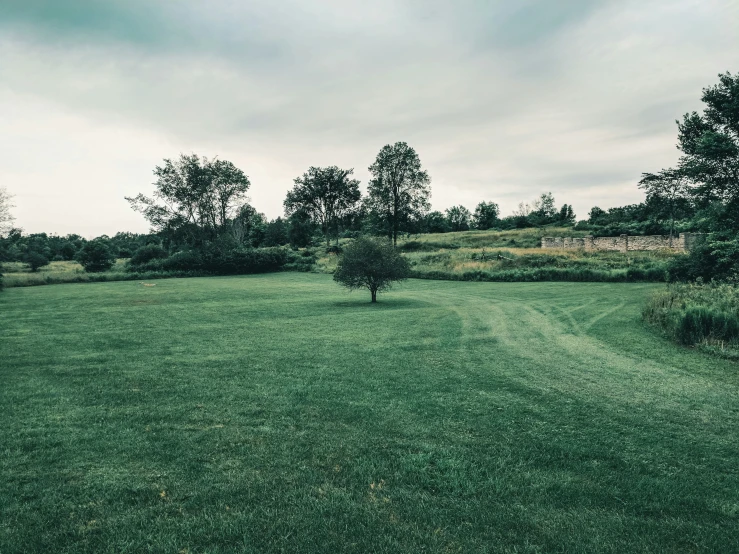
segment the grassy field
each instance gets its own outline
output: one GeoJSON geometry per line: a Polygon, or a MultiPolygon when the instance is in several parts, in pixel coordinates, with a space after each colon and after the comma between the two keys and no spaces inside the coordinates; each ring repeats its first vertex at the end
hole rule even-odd
{"type": "Polygon", "coordinates": [[[107,281],[122,280],[129,278],[125,270],[126,259],[118,259],[110,270],[101,274],[92,274],[86,273],[81,265],[74,261],[54,261],[35,272],[31,272],[27,264],[18,262],[4,262],[1,269],[4,276],[4,283],[6,287],[30,286],[71,282],[85,282],[96,279],[103,279],[107,281]]]}
{"type": "Polygon", "coordinates": [[[627,284],[406,282],[371,306],[368,294],[344,292],[325,275],[286,273],[259,276],[160,280],[147,288],[133,281],[8,289],[0,295],[0,477],[0,552],[211,552],[570,552],[739,552],[739,365],[677,346],[659,337],[639,321],[643,300],[655,285],[627,284]]]}

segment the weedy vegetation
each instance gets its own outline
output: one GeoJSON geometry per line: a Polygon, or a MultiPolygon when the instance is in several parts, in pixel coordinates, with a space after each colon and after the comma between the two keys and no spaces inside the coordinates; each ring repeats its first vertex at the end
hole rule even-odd
{"type": "Polygon", "coordinates": [[[655,292],[649,299],[643,311],[643,316],[645,320],[660,327],[669,336],[681,344],[688,346],[699,346],[706,350],[739,360],[739,287],[734,283],[725,283],[713,282],[708,284],[696,283],[671,285],[666,289],[655,292]]]}

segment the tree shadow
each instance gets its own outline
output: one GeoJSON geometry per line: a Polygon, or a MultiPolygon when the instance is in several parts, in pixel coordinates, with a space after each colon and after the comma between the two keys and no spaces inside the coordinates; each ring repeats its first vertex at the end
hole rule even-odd
{"type": "Polygon", "coordinates": [[[401,309],[411,309],[429,306],[430,302],[423,300],[411,298],[389,298],[385,299],[381,298],[375,303],[370,302],[369,297],[356,297],[355,299],[335,301],[331,305],[338,308],[360,308],[384,310],[401,309]]]}

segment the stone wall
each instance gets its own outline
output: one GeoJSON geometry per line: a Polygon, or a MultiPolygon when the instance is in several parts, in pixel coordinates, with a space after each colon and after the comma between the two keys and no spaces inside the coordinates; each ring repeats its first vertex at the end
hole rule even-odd
{"type": "Polygon", "coordinates": [[[682,233],[677,237],[670,239],[668,235],[635,236],[621,235],[617,237],[597,237],[589,236],[581,238],[559,237],[542,237],[542,248],[576,249],[625,252],[630,251],[650,251],[668,249],[675,251],[689,251],[704,235],[700,233],[682,233]]]}

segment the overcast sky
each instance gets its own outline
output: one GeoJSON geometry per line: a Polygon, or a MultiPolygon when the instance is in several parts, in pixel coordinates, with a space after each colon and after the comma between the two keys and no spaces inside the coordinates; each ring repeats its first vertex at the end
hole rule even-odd
{"type": "Polygon", "coordinates": [[[558,204],[571,203],[581,219],[594,204],[605,208],[643,200],[636,184],[641,173],[672,165],[677,160],[675,119],[687,111],[701,110],[700,89],[716,83],[718,72],[739,71],[739,0],[452,0],[0,0],[0,184],[15,195],[16,224],[29,232],[77,233],[89,237],[121,231],[146,232],[147,224],[123,198],[153,191],[153,168],[164,159],[185,152],[230,160],[250,175],[252,204],[271,218],[281,215],[283,198],[294,178],[313,164],[353,167],[364,185],[368,168],[382,145],[404,140],[414,147],[431,176],[433,210],[461,203],[472,210],[480,200],[499,202],[504,215],[543,192],[552,191],[558,204]]]}

